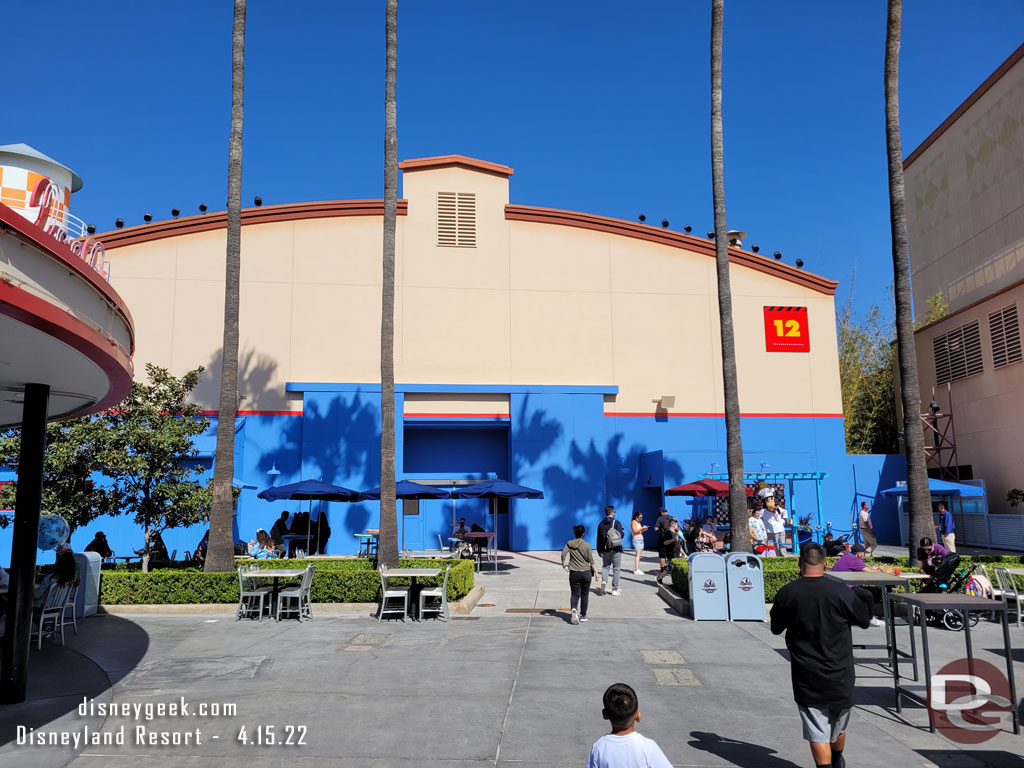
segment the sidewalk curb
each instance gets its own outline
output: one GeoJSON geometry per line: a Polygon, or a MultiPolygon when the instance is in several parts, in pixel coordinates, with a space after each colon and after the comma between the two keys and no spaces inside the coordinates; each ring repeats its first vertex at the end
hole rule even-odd
{"type": "Polygon", "coordinates": [[[687,618],[691,618],[691,612],[689,600],[680,596],[669,586],[663,583],[658,583],[658,595],[674,610],[682,617],[687,618]]]}
{"type": "MultiPolygon", "coordinates": [[[[238,607],[235,603],[221,603],[219,604],[100,604],[97,609],[97,614],[115,615],[208,614],[233,615],[238,607]]],[[[312,603],[313,614],[322,615],[343,615],[358,614],[375,615],[379,607],[379,603],[312,603]]],[[[462,600],[450,603],[449,608],[452,613],[469,614],[484,595],[484,586],[476,585],[462,600]]]]}

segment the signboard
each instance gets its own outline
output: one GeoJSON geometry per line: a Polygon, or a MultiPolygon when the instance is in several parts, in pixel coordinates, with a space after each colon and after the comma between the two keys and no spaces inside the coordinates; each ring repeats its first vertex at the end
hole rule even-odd
{"type": "Polygon", "coordinates": [[[810,352],[808,313],[806,307],[781,306],[764,306],[764,320],[766,352],[810,352]]]}

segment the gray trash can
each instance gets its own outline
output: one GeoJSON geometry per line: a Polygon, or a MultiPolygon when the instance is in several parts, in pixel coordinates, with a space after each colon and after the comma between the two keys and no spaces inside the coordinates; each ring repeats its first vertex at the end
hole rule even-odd
{"type": "Polygon", "coordinates": [[[688,557],[688,577],[690,601],[694,621],[729,621],[729,614],[728,598],[726,586],[726,560],[716,553],[694,553],[688,557]]]}
{"type": "Polygon", "coordinates": [[[725,558],[725,563],[727,575],[730,621],[741,621],[746,620],[765,621],[764,582],[764,574],[761,558],[755,555],[744,553],[732,553],[725,558]]]}
{"type": "Polygon", "coordinates": [[[99,554],[94,552],[81,552],[74,554],[78,570],[79,588],[77,593],[75,614],[76,618],[82,618],[93,615],[97,612],[100,574],[102,560],[99,554]]]}

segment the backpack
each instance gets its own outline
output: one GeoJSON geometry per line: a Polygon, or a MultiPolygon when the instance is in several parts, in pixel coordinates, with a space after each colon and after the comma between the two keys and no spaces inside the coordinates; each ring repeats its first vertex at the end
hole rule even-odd
{"type": "Polygon", "coordinates": [[[622,535],[613,522],[609,527],[605,535],[605,545],[606,549],[614,549],[620,547],[622,542],[622,535]]]}

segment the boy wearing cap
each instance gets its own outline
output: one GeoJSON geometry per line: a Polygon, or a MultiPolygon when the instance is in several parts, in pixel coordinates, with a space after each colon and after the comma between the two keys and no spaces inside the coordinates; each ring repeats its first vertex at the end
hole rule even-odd
{"type": "MultiPolygon", "coordinates": [[[[850,551],[840,556],[832,568],[832,572],[859,572],[863,571],[876,572],[883,572],[883,568],[876,566],[867,567],[865,563],[866,549],[863,544],[857,543],[852,546],[850,551]]],[[[874,617],[874,606],[873,597],[868,589],[857,585],[848,585],[854,593],[867,606],[870,617],[870,626],[883,626],[884,622],[874,617]]]]}

